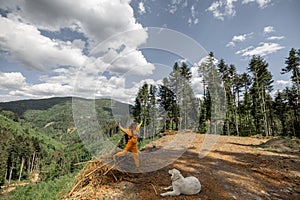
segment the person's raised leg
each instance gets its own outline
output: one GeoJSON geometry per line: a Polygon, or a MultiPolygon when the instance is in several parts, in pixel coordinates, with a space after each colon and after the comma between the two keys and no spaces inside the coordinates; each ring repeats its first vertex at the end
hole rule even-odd
{"type": "Polygon", "coordinates": [[[123,150],[123,151],[117,153],[113,156],[113,160],[116,161],[116,157],[125,156],[127,154],[127,150],[123,150]]]}

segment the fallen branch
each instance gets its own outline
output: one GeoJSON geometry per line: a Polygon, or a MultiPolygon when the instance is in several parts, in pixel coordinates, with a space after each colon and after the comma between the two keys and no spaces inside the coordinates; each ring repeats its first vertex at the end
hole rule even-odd
{"type": "Polygon", "coordinates": [[[158,194],[155,188],[155,186],[151,183],[150,183],[154,190],[156,195],[158,194]]]}
{"type": "Polygon", "coordinates": [[[80,184],[86,179],[82,179],[78,181],[78,182],[72,189],[69,193],[68,196],[71,196],[75,190],[75,188],[76,190],[79,185],[80,184]]]}
{"type": "Polygon", "coordinates": [[[140,184],[141,183],[128,179],[123,177],[122,179],[129,182],[136,184],[140,184]]]}
{"type": "Polygon", "coordinates": [[[103,176],[107,174],[109,171],[115,167],[115,165],[111,166],[103,175],[103,176]]]}
{"type": "Polygon", "coordinates": [[[116,182],[117,181],[118,181],[116,177],[113,172],[110,172],[113,176],[116,182]]]}
{"type": "Polygon", "coordinates": [[[88,161],[76,163],[74,164],[75,166],[84,164],[89,163],[95,163],[100,161],[97,160],[90,160],[88,161]]]}
{"type": "Polygon", "coordinates": [[[100,169],[104,166],[106,165],[105,164],[101,165],[100,167],[98,167],[89,173],[84,176],[87,177],[94,173],[95,172],[100,169]]]}

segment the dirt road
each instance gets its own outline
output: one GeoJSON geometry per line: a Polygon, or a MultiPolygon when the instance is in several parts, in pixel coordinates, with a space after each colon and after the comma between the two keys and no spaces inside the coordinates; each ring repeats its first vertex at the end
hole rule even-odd
{"type": "MultiPolygon", "coordinates": [[[[277,149],[270,141],[270,146],[262,145],[271,139],[263,138],[223,136],[219,137],[216,144],[210,152],[205,157],[200,159],[198,155],[205,136],[197,134],[195,138],[185,153],[173,163],[159,170],[152,172],[137,174],[125,174],[121,181],[103,185],[99,185],[92,189],[83,188],[83,191],[88,191],[92,194],[81,198],[84,199],[92,199],[96,198],[101,199],[139,199],[143,200],[154,199],[210,199],[214,200],[225,199],[244,199],[242,200],[253,199],[300,199],[300,164],[299,139],[292,144],[288,143],[291,148],[277,149]],[[194,176],[198,178],[202,185],[202,189],[200,193],[196,195],[188,196],[181,195],[177,197],[160,197],[159,193],[164,193],[163,188],[171,184],[170,176],[168,174],[168,169],[177,168],[185,176],[194,176]]],[[[161,148],[173,139],[174,135],[167,135],[158,140],[151,143],[144,148],[142,152],[156,151],[161,148]]],[[[281,147],[285,147],[282,142],[281,147]]],[[[281,142],[276,140],[277,144],[281,142]]]]}

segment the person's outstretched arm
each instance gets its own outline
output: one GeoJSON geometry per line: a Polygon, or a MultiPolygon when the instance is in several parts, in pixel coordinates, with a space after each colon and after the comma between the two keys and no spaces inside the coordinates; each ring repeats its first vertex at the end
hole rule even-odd
{"type": "Polygon", "coordinates": [[[118,124],[117,124],[120,129],[123,133],[128,134],[127,131],[128,133],[127,129],[123,128],[118,121],[118,124]]]}
{"type": "Polygon", "coordinates": [[[142,120],[137,126],[136,130],[139,130],[143,122],[142,120]]]}

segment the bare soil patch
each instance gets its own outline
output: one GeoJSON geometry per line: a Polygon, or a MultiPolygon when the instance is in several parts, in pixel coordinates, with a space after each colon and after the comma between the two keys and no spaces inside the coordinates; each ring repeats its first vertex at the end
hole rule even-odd
{"type": "MultiPolygon", "coordinates": [[[[293,144],[287,139],[224,136],[220,136],[214,148],[203,158],[199,158],[198,154],[204,141],[205,135],[196,134],[196,136],[186,152],[178,159],[173,163],[163,168],[153,172],[132,174],[119,171],[109,165],[103,165],[103,162],[98,160],[91,161],[78,176],[71,191],[63,196],[62,199],[139,199],[143,200],[147,199],[213,199],[250,199],[300,199],[300,163],[299,140],[293,140],[293,144]],[[185,176],[194,176],[198,178],[202,185],[202,189],[200,193],[196,195],[188,196],[181,195],[177,197],[160,197],[160,193],[164,192],[163,188],[171,184],[170,176],[168,174],[168,169],[177,168],[185,176]]],[[[173,139],[174,135],[167,135],[147,145],[141,152],[157,151],[173,139]]],[[[131,158],[126,158],[128,163],[131,158]]]]}

